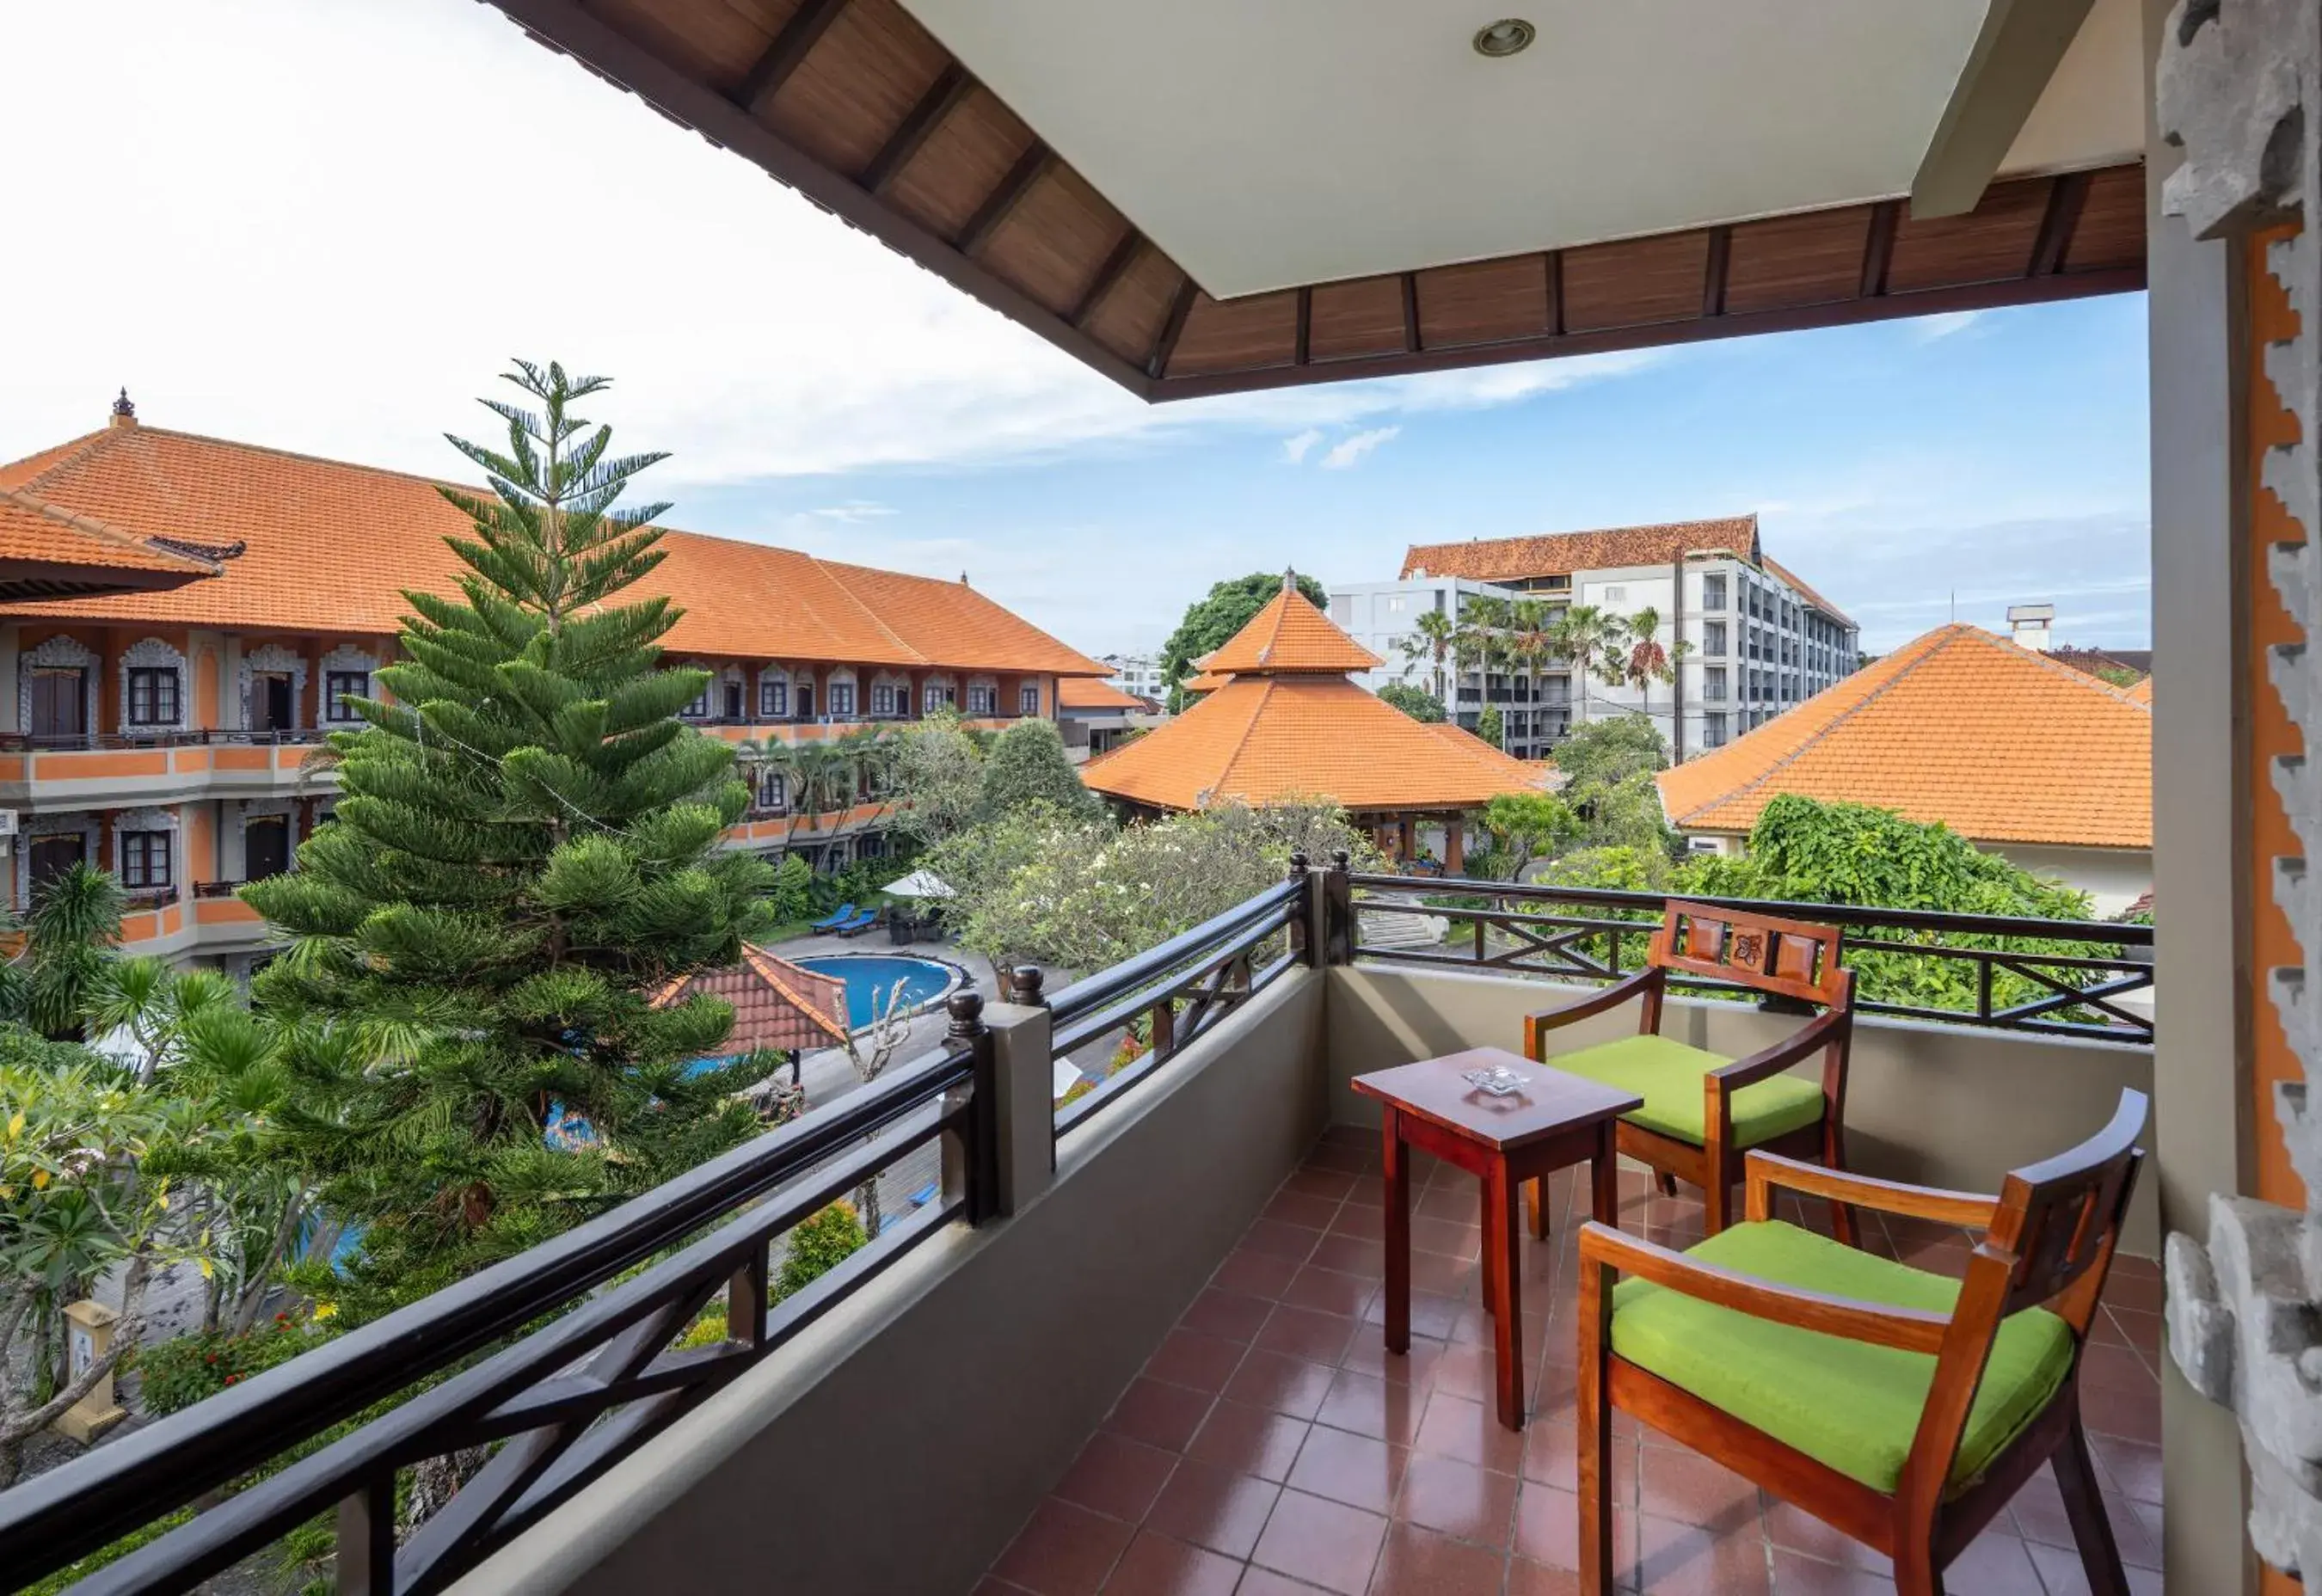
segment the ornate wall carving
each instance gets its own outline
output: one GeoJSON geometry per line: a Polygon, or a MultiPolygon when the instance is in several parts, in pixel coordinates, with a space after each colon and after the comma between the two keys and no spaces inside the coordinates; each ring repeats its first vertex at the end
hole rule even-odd
{"type": "Polygon", "coordinates": [[[2322,855],[2322,483],[2316,449],[2322,429],[2322,10],[2314,0],[2180,0],[2165,26],[2156,78],[2160,130],[2186,157],[2164,186],[2164,208],[2208,239],[2298,220],[2302,230],[2267,246],[2266,268],[2286,292],[2299,331],[2264,348],[2263,374],[2299,428],[2295,441],[2268,451],[2261,487],[2278,497],[2302,536],[2273,545],[2265,574],[2296,626],[2297,641],[2268,650],[2268,679],[2295,730],[2300,752],[2274,761],[2271,773],[2299,850],[2272,861],[2272,890],[2297,942],[2299,961],[2264,971],[2269,999],[2304,1077],[2280,1086],[2275,1105],[2292,1165],[2307,1190],[2303,1212],[2238,1195],[2211,1194],[2207,1243],[2180,1232],[2166,1243],[2170,1353],[2194,1388],[2237,1413],[2252,1480],[2251,1542],[2263,1559],[2286,1572],[2322,1571],[2322,907],[2307,861],[2322,855]]]}
{"type": "Polygon", "coordinates": [[[252,725],[252,685],[254,676],[263,674],[288,674],[292,680],[291,729],[300,727],[308,668],[306,660],[293,651],[278,643],[269,643],[243,654],[239,671],[240,726],[246,729],[252,725]]]}
{"type": "Polygon", "coordinates": [[[54,635],[22,653],[18,664],[18,725],[28,733],[32,730],[32,677],[40,668],[81,669],[84,672],[84,725],[88,731],[95,732],[99,725],[98,705],[100,662],[96,654],[69,636],[54,635]]]}
{"type": "Polygon", "coordinates": [[[186,729],[191,707],[191,681],[184,654],[160,638],[146,638],[130,646],[122,655],[119,687],[119,725],[123,732],[186,729]],[[130,669],[149,668],[176,669],[178,677],[178,714],[172,718],[132,724],[130,710],[130,669]]]}
{"type": "Polygon", "coordinates": [[[100,858],[101,825],[96,814],[83,812],[57,812],[26,816],[18,845],[23,856],[14,873],[14,907],[21,914],[30,909],[31,853],[32,844],[41,838],[62,835],[77,836],[81,840],[83,860],[100,868],[109,868],[109,862],[100,858]]]}

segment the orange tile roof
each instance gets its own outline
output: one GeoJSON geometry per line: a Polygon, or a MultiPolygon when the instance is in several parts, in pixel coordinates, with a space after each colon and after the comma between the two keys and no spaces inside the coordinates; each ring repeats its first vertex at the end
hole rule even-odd
{"type": "Polygon", "coordinates": [[[1148,709],[1145,700],[1111,686],[1109,682],[1093,678],[1061,678],[1058,686],[1058,706],[1066,710],[1137,712],[1148,709]]]}
{"type": "Polygon", "coordinates": [[[810,971],[777,957],[754,944],[744,944],[742,963],[672,980],[654,997],[654,1007],[668,1007],[698,991],[726,999],[735,1008],[735,1025],[727,1044],[730,1050],[818,1048],[844,1043],[848,1034],[846,985],[840,978],[810,971]]]}
{"type": "Polygon", "coordinates": [[[1920,822],[1943,822],[1971,840],[2140,849],[2153,845],[2151,710],[2125,692],[1975,626],[1958,623],[1929,633],[1727,745],[1659,775],[1663,807],[1674,825],[1691,830],[1746,833],[1769,798],[1785,793],[1888,807],[1920,822]]]}
{"type": "Polygon", "coordinates": [[[1788,585],[1809,604],[1850,626],[1853,624],[1849,616],[1792,571],[1768,555],[1762,555],[1760,563],[1765,570],[1788,585]]]}
{"type": "Polygon", "coordinates": [[[36,562],[46,565],[101,567],[109,571],[187,581],[218,575],[223,566],[217,561],[197,557],[54,505],[23,488],[0,488],[0,561],[36,562]]]}
{"type": "Polygon", "coordinates": [[[1499,794],[1538,788],[1542,774],[1454,727],[1422,725],[1341,676],[1237,676],[1161,727],[1082,766],[1083,780],[1094,790],[1160,808],[1193,810],[1234,800],[1257,805],[1299,797],[1324,797],[1357,812],[1471,808],[1499,794]]]}
{"type": "Polygon", "coordinates": [[[1206,675],[1263,675],[1295,672],[1321,672],[1338,676],[1382,665],[1381,658],[1364,648],[1331,622],[1285,579],[1285,586],[1238,634],[1201,662],[1206,675]]]}
{"type": "MultiPolygon", "coordinates": [[[[177,591],[8,606],[7,614],[386,635],[399,630],[406,588],[450,592],[462,569],[443,539],[469,534],[470,524],[429,479],[136,424],[109,429],[0,469],[0,480],[132,534],[247,546],[221,579],[177,591]]],[[[1111,672],[964,584],[870,570],[761,544],[672,531],[662,543],[667,557],[636,590],[670,596],[685,611],[664,644],[672,653],[1104,676],[1111,672]]]]}
{"type": "Polygon", "coordinates": [[[2124,690],[2126,697],[2149,707],[2153,702],[2153,678],[2149,674],[2124,690]]]}
{"type": "Polygon", "coordinates": [[[1594,570],[1669,564],[1697,550],[1729,549],[1755,563],[1760,558],[1758,517],[1754,514],[1726,518],[1409,546],[1402,574],[1406,579],[1419,574],[1488,581],[1509,580],[1594,570]]]}

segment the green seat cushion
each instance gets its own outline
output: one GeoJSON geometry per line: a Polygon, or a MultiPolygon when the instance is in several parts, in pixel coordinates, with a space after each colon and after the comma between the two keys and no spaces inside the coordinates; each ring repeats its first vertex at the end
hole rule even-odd
{"type": "MultiPolygon", "coordinates": [[[[1620,1356],[1852,1479],[1883,1493],[1895,1491],[1933,1377],[1936,1358],[1774,1323],[1632,1278],[1615,1288],[1612,1345],[1620,1356]]],[[[1953,1309],[1960,1282],[1859,1250],[1784,1222],[1741,1223],[1688,1250],[1687,1256],[1754,1277],[1850,1300],[1946,1313],[1953,1309]]],[[[2063,1319],[2034,1308],[2003,1321],[1950,1475],[1952,1491],[1969,1484],[2045,1409],[2071,1372],[2074,1342],[2063,1319]]]]}
{"type": "MultiPolygon", "coordinates": [[[[1642,1128],[1701,1145],[1705,1144],[1704,1076],[1735,1061],[1655,1035],[1640,1035],[1545,1059],[1546,1064],[1626,1090],[1644,1098],[1643,1107],[1623,1117],[1642,1128]]],[[[1819,1082],[1785,1074],[1747,1086],[1732,1094],[1732,1105],[1736,1145],[1746,1149],[1820,1120],[1824,1101],[1819,1082]]]]}

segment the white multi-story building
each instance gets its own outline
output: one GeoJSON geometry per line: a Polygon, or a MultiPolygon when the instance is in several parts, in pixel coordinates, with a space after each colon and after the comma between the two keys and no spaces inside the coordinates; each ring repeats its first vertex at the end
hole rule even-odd
{"type": "Polygon", "coordinates": [[[1332,588],[1330,616],[1386,663],[1360,679],[1375,689],[1391,680],[1436,688],[1437,665],[1423,648],[1421,616],[1432,611],[1462,623],[1477,597],[1537,604],[1545,625],[1578,603],[1628,619],[1650,609],[1664,650],[1686,643],[1669,683],[1614,684],[1567,661],[1448,662],[1441,669],[1447,709],[1461,725],[1474,730],[1487,705],[1499,707],[1504,747],[1520,757],[1540,757],[1576,724],[1642,711],[1655,718],[1680,760],[1730,741],[1851,673],[1860,661],[1859,631],[1844,613],[1762,552],[1755,515],[1727,519],[1410,547],[1400,580],[1332,588]]]}
{"type": "Polygon", "coordinates": [[[1163,679],[1158,656],[1135,653],[1108,653],[1098,657],[1099,661],[1112,670],[1108,683],[1119,690],[1144,699],[1158,701],[1166,698],[1169,684],[1163,679]]]}

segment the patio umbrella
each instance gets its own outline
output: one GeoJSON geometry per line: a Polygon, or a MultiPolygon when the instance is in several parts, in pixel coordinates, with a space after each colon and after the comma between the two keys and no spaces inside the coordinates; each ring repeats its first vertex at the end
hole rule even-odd
{"type": "Polygon", "coordinates": [[[894,897],[915,898],[949,898],[956,894],[937,877],[926,870],[919,870],[888,885],[882,890],[894,897]]]}

